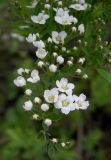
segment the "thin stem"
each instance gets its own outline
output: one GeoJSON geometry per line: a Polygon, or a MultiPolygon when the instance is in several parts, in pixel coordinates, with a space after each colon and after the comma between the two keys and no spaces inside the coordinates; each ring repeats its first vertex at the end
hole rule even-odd
{"type": "Polygon", "coordinates": [[[44,138],[46,142],[46,151],[48,160],[52,160],[49,155],[48,152],[48,148],[49,144],[48,143],[47,131],[44,127],[44,138]]]}

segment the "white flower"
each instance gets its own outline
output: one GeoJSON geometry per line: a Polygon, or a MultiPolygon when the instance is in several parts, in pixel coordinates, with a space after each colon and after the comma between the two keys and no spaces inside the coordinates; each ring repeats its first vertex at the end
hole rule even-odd
{"type": "Polygon", "coordinates": [[[27,89],[25,92],[26,95],[30,96],[32,94],[32,90],[31,89],[27,89]]]}
{"type": "Polygon", "coordinates": [[[75,110],[75,106],[73,102],[74,102],[74,97],[72,95],[68,95],[68,96],[64,94],[60,94],[62,95],[59,95],[57,102],[54,104],[55,108],[61,109],[61,112],[65,114],[68,114],[70,111],[75,110]]]}
{"type": "Polygon", "coordinates": [[[26,71],[22,68],[19,68],[17,71],[18,74],[22,76],[22,74],[26,71]]]}
{"type": "Polygon", "coordinates": [[[65,52],[66,51],[66,47],[62,47],[62,51],[65,52]]]}
{"type": "Polygon", "coordinates": [[[64,78],[63,77],[60,81],[58,80],[57,79],[56,84],[57,86],[59,91],[61,92],[70,93],[74,88],[75,87],[74,84],[70,83],[68,83],[68,79],[64,78]]]}
{"type": "Polygon", "coordinates": [[[14,80],[14,84],[18,87],[22,87],[26,85],[26,79],[25,81],[24,77],[20,76],[18,77],[14,80]]]}
{"type": "Polygon", "coordinates": [[[84,24],[80,24],[78,27],[78,29],[80,33],[81,34],[85,32],[85,29],[84,24]]]}
{"type": "Polygon", "coordinates": [[[57,66],[53,64],[52,63],[49,67],[50,72],[51,72],[55,73],[57,70],[57,66]]]}
{"type": "Polygon", "coordinates": [[[30,73],[30,69],[25,68],[25,73],[28,74],[30,73]]]}
{"type": "Polygon", "coordinates": [[[44,124],[48,127],[52,125],[52,120],[47,118],[44,120],[44,124]]]}
{"type": "Polygon", "coordinates": [[[34,120],[38,120],[39,119],[39,115],[37,114],[33,114],[33,118],[34,120]]]}
{"type": "Polygon", "coordinates": [[[84,94],[80,94],[79,96],[74,95],[74,97],[73,95],[75,101],[74,105],[75,103],[75,108],[79,110],[79,109],[83,109],[84,110],[85,108],[86,110],[89,105],[89,101],[84,101],[86,100],[86,96],[84,94]]]}
{"type": "Polygon", "coordinates": [[[83,58],[79,58],[78,63],[83,64],[84,64],[85,60],[84,56],[83,58]]]}
{"type": "Polygon", "coordinates": [[[59,1],[58,4],[58,6],[62,6],[62,1],[59,1]]]}
{"type": "Polygon", "coordinates": [[[72,31],[75,32],[76,32],[76,27],[72,27],[72,31]]]}
{"type": "Polygon", "coordinates": [[[49,37],[47,41],[49,42],[47,43],[52,43],[52,38],[49,37]]]}
{"type": "Polygon", "coordinates": [[[67,63],[69,66],[73,65],[73,62],[69,60],[68,59],[67,63]]]}
{"type": "Polygon", "coordinates": [[[56,57],[59,55],[55,52],[53,52],[53,56],[56,57]]]}
{"type": "Polygon", "coordinates": [[[40,67],[41,68],[45,65],[43,61],[39,61],[38,63],[38,67],[40,67]]]}
{"type": "Polygon", "coordinates": [[[39,81],[40,79],[38,70],[33,70],[31,73],[31,77],[27,79],[28,82],[35,83],[39,81]]]}
{"type": "Polygon", "coordinates": [[[45,45],[43,41],[41,40],[39,41],[37,41],[33,42],[33,44],[34,46],[39,48],[40,49],[45,48],[45,45]]]}
{"type": "Polygon", "coordinates": [[[40,104],[41,103],[41,99],[39,97],[35,97],[34,100],[34,102],[40,104]]]}
{"type": "Polygon", "coordinates": [[[36,41],[36,35],[35,34],[31,34],[31,33],[27,36],[29,37],[26,37],[27,42],[32,43],[35,41],[36,41]]]}
{"type": "Polygon", "coordinates": [[[83,76],[83,79],[87,79],[88,77],[87,73],[86,75],[85,73],[83,76]]]}
{"type": "Polygon", "coordinates": [[[64,43],[64,39],[66,38],[67,34],[65,31],[62,31],[59,33],[55,31],[53,31],[52,34],[52,38],[53,42],[57,44],[64,43]]]}
{"type": "Polygon", "coordinates": [[[50,90],[45,90],[44,93],[44,97],[46,101],[46,102],[50,103],[54,103],[57,102],[58,98],[58,89],[56,88],[54,88],[50,90]]]}
{"type": "Polygon", "coordinates": [[[81,72],[81,69],[77,69],[76,72],[77,74],[81,74],[82,70],[81,72]]]}
{"type": "Polygon", "coordinates": [[[38,49],[36,52],[36,56],[41,59],[44,59],[46,56],[48,52],[44,49],[38,49]]]}
{"type": "Polygon", "coordinates": [[[23,106],[23,107],[26,111],[30,111],[32,109],[33,105],[31,101],[31,100],[27,101],[26,101],[23,106]]]}
{"type": "Polygon", "coordinates": [[[51,141],[54,143],[58,143],[58,140],[56,138],[52,138],[51,141]]]}
{"type": "Polygon", "coordinates": [[[49,105],[47,104],[42,104],[41,106],[41,110],[45,112],[49,110],[49,105]]]}
{"type": "Polygon", "coordinates": [[[87,9],[83,6],[85,5],[79,4],[73,4],[68,7],[79,11],[87,9]]]}
{"type": "Polygon", "coordinates": [[[63,8],[58,8],[60,9],[54,9],[56,12],[56,16],[61,17],[62,17],[68,14],[69,12],[69,10],[63,10],[63,8]]]}
{"type": "Polygon", "coordinates": [[[31,16],[31,20],[35,23],[41,24],[45,24],[47,19],[49,18],[49,15],[48,15],[44,13],[39,13],[37,16],[33,15],[35,16],[31,16]]]}
{"type": "Polygon", "coordinates": [[[57,58],[57,62],[60,64],[63,64],[64,62],[64,58],[62,56],[58,56],[57,58]]]}
{"type": "Polygon", "coordinates": [[[70,11],[66,10],[65,12],[62,8],[57,9],[59,10],[56,9],[56,12],[55,21],[60,24],[65,25],[71,25],[73,23],[77,23],[78,20],[76,20],[78,19],[72,16],[70,16],[68,12],[70,11]]]}
{"type": "Polygon", "coordinates": [[[50,4],[46,4],[45,3],[44,8],[49,9],[50,9],[51,5],[50,7],[50,4]]]}
{"type": "Polygon", "coordinates": [[[65,147],[66,145],[63,141],[61,144],[62,147],[65,147]]]}

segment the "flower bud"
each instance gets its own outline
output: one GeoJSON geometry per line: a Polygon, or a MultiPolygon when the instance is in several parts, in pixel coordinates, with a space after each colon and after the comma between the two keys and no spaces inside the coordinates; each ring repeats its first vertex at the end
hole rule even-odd
{"type": "Polygon", "coordinates": [[[24,110],[29,111],[32,109],[33,105],[31,101],[31,100],[27,101],[26,101],[23,106],[24,110]]]}
{"type": "Polygon", "coordinates": [[[45,112],[49,110],[49,105],[47,104],[42,104],[41,106],[41,110],[45,112]]]}
{"type": "Polygon", "coordinates": [[[50,72],[56,72],[57,70],[57,66],[53,64],[52,63],[49,67],[50,72]]]}
{"type": "Polygon", "coordinates": [[[31,89],[27,89],[25,92],[26,95],[29,96],[32,94],[32,90],[31,89]]]}
{"type": "Polygon", "coordinates": [[[44,124],[48,127],[52,125],[52,120],[47,118],[44,120],[44,124]]]}

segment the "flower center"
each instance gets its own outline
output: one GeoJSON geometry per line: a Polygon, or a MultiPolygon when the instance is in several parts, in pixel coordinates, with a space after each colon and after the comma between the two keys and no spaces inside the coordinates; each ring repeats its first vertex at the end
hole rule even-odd
{"type": "Polygon", "coordinates": [[[62,85],[62,89],[67,90],[68,90],[68,86],[66,85],[62,85]]]}
{"type": "Polygon", "coordinates": [[[43,17],[41,15],[39,18],[38,16],[38,21],[42,21],[43,19],[43,17]]]}
{"type": "Polygon", "coordinates": [[[48,99],[49,101],[54,102],[55,96],[52,95],[48,97],[48,99]]]}
{"type": "Polygon", "coordinates": [[[69,104],[70,103],[66,100],[63,100],[62,103],[63,107],[67,107],[69,104]]]}
{"type": "Polygon", "coordinates": [[[78,101],[77,104],[79,107],[82,107],[83,102],[82,101],[78,101]]]}
{"type": "Polygon", "coordinates": [[[57,37],[56,35],[56,40],[60,42],[61,40],[61,38],[59,34],[57,37]]]}

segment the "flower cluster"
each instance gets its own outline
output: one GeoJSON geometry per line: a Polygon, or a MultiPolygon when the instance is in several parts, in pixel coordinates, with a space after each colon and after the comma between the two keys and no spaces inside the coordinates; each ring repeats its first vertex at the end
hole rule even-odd
{"type": "Polygon", "coordinates": [[[44,95],[45,101],[48,103],[53,103],[55,108],[60,109],[62,113],[67,114],[71,111],[75,110],[76,109],[87,109],[88,105],[89,107],[89,103],[88,101],[84,101],[86,100],[86,96],[83,94],[78,95],[80,96],[73,95],[74,84],[70,83],[67,82],[69,81],[65,78],[63,78],[59,81],[57,80],[56,82],[57,88],[54,88],[50,90],[45,90],[44,95]]]}
{"type": "MultiPolygon", "coordinates": [[[[79,45],[83,43],[84,46],[87,46],[87,42],[81,41],[86,31],[86,27],[79,18],[78,13],[83,11],[89,9],[91,6],[83,0],[75,0],[70,3],[70,5],[68,1],[68,6],[63,5],[63,1],[54,0],[53,4],[47,0],[43,6],[43,3],[34,1],[30,6],[25,6],[29,9],[34,9],[40,3],[43,8],[38,9],[38,12],[30,17],[31,26],[28,26],[27,30],[27,34],[26,41],[30,44],[28,45],[33,45],[35,52],[36,58],[37,60],[35,69],[21,68],[17,70],[18,75],[16,79],[14,80],[14,84],[18,87],[25,87],[25,92],[24,92],[26,99],[23,105],[23,109],[26,111],[30,111],[33,113],[32,118],[35,120],[42,120],[43,126],[47,127],[51,126],[53,121],[53,117],[50,118],[49,114],[53,116],[53,113],[58,113],[60,118],[63,114],[68,115],[71,111],[87,109],[89,105],[89,101],[86,100],[86,96],[82,93],[78,96],[74,93],[75,86],[73,83],[69,83],[68,80],[63,73],[65,73],[67,78],[69,73],[74,76],[70,76],[68,77],[87,79],[88,77],[87,73],[84,71],[83,67],[87,60],[83,54],[76,56],[78,51],[79,45]],[[39,84],[40,86],[40,94],[39,91],[39,84]],[[49,78],[47,82],[47,77],[49,78]],[[54,85],[56,82],[56,86],[54,85]]],[[[53,143],[55,143],[58,141],[56,139],[52,139],[53,143]]],[[[67,144],[61,142],[61,146],[63,147],[67,144]]]]}

